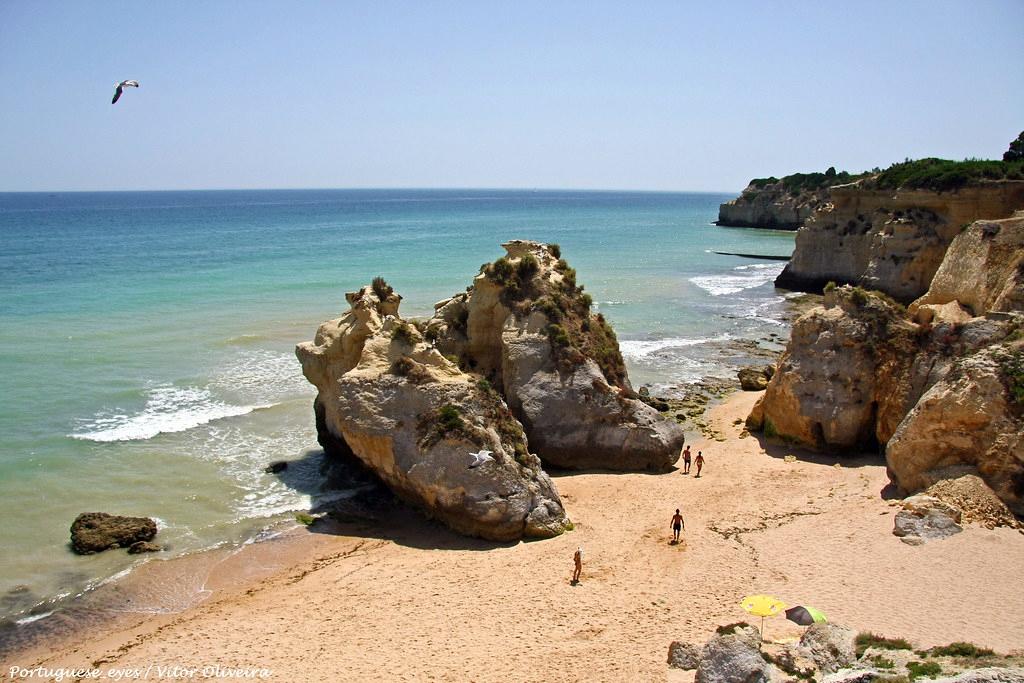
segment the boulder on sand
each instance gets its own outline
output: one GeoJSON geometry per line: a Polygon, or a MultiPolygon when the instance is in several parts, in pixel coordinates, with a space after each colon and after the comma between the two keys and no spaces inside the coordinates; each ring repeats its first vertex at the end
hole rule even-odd
{"type": "Polygon", "coordinates": [[[919,494],[904,500],[902,509],[895,516],[893,533],[906,543],[913,545],[919,545],[929,540],[945,538],[962,531],[960,511],[936,498],[927,495],[919,494]]]}
{"type": "Polygon", "coordinates": [[[114,548],[122,547],[126,548],[135,543],[152,540],[157,532],[156,523],[151,518],[139,517],[118,516],[100,512],[92,512],[79,514],[70,528],[72,549],[79,554],[91,554],[114,548]]]}

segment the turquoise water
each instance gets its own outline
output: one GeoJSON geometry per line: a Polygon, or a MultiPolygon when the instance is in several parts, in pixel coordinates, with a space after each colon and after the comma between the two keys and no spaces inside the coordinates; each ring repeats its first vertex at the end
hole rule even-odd
{"type": "Polygon", "coordinates": [[[710,224],[727,195],[587,192],[465,191],[307,191],[0,194],[0,489],[5,511],[0,531],[0,617],[39,613],[54,596],[73,594],[141,561],[117,551],[81,558],[68,551],[68,526],[79,512],[95,510],[157,517],[169,556],[247,538],[257,530],[308,506],[317,485],[317,454],[311,407],[313,391],[301,376],[293,344],[311,338],[319,322],[345,311],[344,295],[382,274],[404,296],[403,315],[429,315],[433,303],[465,288],[482,263],[502,255],[499,243],[516,237],[557,243],[619,335],[634,384],[670,385],[733,373],[723,343],[785,331],[783,298],[770,283],[783,264],[711,254],[710,250],[786,255],[792,250],[793,233],[719,228],[710,224]],[[266,462],[301,458],[285,480],[262,472],[266,462]]]}

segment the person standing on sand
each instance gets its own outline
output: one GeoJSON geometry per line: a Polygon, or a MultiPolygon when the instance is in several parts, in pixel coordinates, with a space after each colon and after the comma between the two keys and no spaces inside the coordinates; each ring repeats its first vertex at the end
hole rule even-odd
{"type": "Polygon", "coordinates": [[[701,474],[701,470],[704,463],[704,458],[701,451],[699,451],[694,461],[697,468],[696,477],[700,478],[701,474]]]}
{"type": "Polygon", "coordinates": [[[687,475],[690,473],[691,461],[691,456],[690,447],[691,446],[687,445],[684,450],[683,455],[684,469],[682,474],[687,475]]]}
{"type": "Polygon", "coordinates": [[[671,524],[673,532],[673,542],[678,543],[680,539],[680,532],[685,525],[679,509],[676,509],[675,514],[672,518],[671,524]]]}
{"type": "Polygon", "coordinates": [[[582,568],[582,547],[578,547],[573,556],[574,564],[575,566],[571,583],[576,584],[579,582],[582,568]]]}

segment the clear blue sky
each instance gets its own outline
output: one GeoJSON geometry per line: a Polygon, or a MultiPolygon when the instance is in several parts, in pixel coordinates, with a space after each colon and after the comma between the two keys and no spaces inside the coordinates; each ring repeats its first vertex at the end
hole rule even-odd
{"type": "Polygon", "coordinates": [[[954,2],[637,2],[285,2],[63,2],[0,0],[0,190],[346,187],[513,187],[738,191],[754,176],[836,168],[857,171],[921,156],[998,158],[1024,126],[1024,4],[1021,0],[954,2]],[[109,104],[115,81],[140,80],[116,105],[109,104]]]}

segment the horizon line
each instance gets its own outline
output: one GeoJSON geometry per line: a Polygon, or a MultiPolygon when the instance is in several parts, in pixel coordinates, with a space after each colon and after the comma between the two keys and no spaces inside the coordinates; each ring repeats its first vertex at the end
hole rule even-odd
{"type": "Polygon", "coordinates": [[[547,187],[463,187],[457,186],[439,187],[397,186],[335,187],[321,186],[319,187],[236,187],[117,189],[52,189],[30,190],[0,190],[0,194],[115,193],[150,192],[231,192],[254,191],[424,191],[490,191],[513,192],[573,192],[618,193],[675,194],[738,194],[740,191],[710,190],[627,189],[621,188],[569,188],[547,187]]]}

